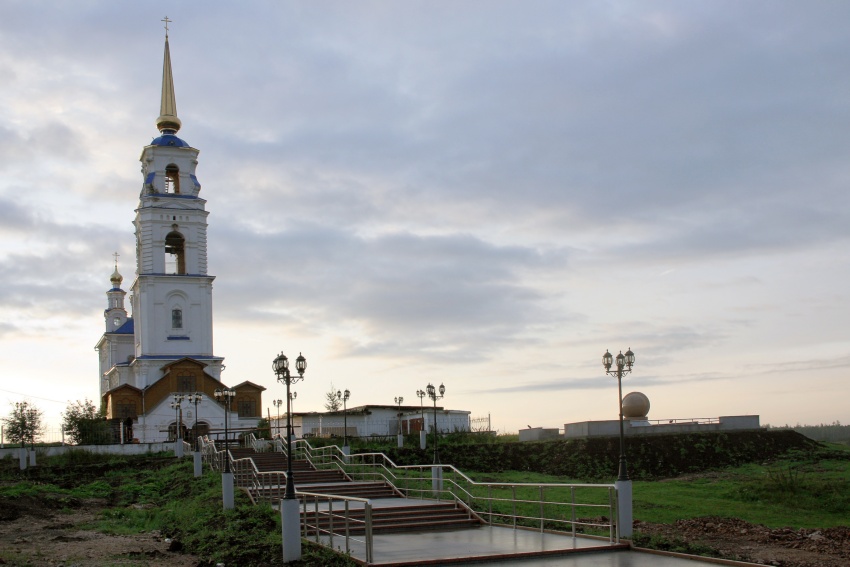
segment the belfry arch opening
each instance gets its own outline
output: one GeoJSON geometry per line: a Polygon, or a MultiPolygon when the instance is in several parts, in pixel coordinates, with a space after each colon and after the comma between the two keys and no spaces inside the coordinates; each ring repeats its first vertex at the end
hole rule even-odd
{"type": "Polygon", "coordinates": [[[180,193],[179,172],[179,168],[174,164],[169,164],[165,169],[165,193],[171,193],[178,194],[180,193]]]}
{"type": "Polygon", "coordinates": [[[165,274],[186,274],[185,253],[185,240],[182,234],[176,231],[172,231],[165,237],[165,274]]]}

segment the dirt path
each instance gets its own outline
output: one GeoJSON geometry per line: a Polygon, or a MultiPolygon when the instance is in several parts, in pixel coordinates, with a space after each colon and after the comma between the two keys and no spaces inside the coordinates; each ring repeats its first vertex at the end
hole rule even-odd
{"type": "Polygon", "coordinates": [[[116,566],[143,566],[166,565],[176,567],[195,567],[208,564],[196,557],[172,551],[172,544],[155,532],[125,536],[107,535],[80,527],[97,519],[107,503],[94,500],[73,503],[73,508],[58,508],[61,502],[53,503],[25,497],[0,499],[0,565],[89,567],[116,566]]]}
{"type": "Polygon", "coordinates": [[[822,530],[783,528],[773,529],[736,519],[713,517],[704,517],[679,521],[672,525],[635,522],[635,530],[645,534],[662,536],[671,541],[678,539],[693,545],[702,545],[718,550],[723,558],[781,567],[847,567],[850,563],[850,527],[827,528],[822,530]]]}

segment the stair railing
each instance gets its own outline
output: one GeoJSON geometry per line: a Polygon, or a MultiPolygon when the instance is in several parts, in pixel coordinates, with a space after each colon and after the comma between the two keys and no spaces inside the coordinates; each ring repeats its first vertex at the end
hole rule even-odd
{"type": "Polygon", "coordinates": [[[236,487],[253,488],[259,483],[257,477],[259,472],[253,459],[249,457],[235,458],[230,455],[231,461],[231,470],[234,476],[234,483],[236,487]]]}
{"type": "Polygon", "coordinates": [[[201,450],[203,462],[210,468],[213,470],[218,471],[222,470],[223,464],[224,452],[217,449],[215,441],[206,436],[201,438],[201,450]]]}
{"type": "Polygon", "coordinates": [[[362,498],[306,492],[296,492],[301,505],[302,534],[305,539],[313,538],[315,542],[330,548],[343,551],[342,546],[335,546],[334,538],[342,538],[344,543],[344,553],[351,555],[351,543],[361,544],[365,549],[366,564],[373,564],[373,542],[372,509],[371,500],[362,498]],[[362,527],[363,539],[355,537],[354,533],[360,533],[362,527]],[[335,509],[335,502],[342,502],[340,509],[335,509]],[[363,518],[353,512],[363,510],[363,518]]]}
{"type": "MultiPolygon", "coordinates": [[[[293,457],[296,451],[316,469],[339,469],[351,479],[384,481],[406,497],[430,500],[449,500],[464,508],[471,514],[488,523],[555,531],[607,533],[610,542],[619,542],[618,516],[616,487],[611,484],[532,483],[504,483],[476,482],[451,465],[398,465],[383,453],[360,453],[346,456],[336,445],[314,449],[306,439],[293,443],[293,457]]],[[[263,500],[280,498],[286,474],[281,473],[259,472],[251,460],[252,485],[263,500]]]]}
{"type": "Polygon", "coordinates": [[[606,533],[610,542],[619,542],[618,518],[616,486],[612,484],[534,483],[498,483],[474,481],[452,465],[398,465],[383,453],[360,453],[341,458],[334,451],[326,452],[332,456],[335,465],[352,478],[359,480],[380,480],[388,483],[407,497],[432,500],[451,500],[487,523],[535,528],[541,531],[550,530],[571,532],[606,533]]]}
{"type": "MultiPolygon", "coordinates": [[[[286,475],[285,471],[260,471],[254,459],[250,457],[234,459],[228,454],[231,459],[231,468],[234,474],[234,481],[236,486],[248,488],[252,499],[272,503],[282,499],[285,493],[286,475]]],[[[253,448],[253,444],[256,439],[252,434],[247,434],[245,443],[253,448]]]]}

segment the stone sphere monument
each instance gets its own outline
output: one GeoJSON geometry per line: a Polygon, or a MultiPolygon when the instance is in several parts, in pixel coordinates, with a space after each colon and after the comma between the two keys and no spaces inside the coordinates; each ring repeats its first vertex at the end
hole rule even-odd
{"type": "Polygon", "coordinates": [[[640,392],[632,392],[623,397],[623,414],[625,419],[638,420],[646,420],[650,407],[650,402],[648,397],[644,394],[640,392]]]}

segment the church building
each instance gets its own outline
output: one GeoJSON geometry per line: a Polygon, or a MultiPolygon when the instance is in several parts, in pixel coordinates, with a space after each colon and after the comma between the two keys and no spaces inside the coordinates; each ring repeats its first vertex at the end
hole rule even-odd
{"type": "MultiPolygon", "coordinates": [[[[174,438],[179,423],[182,438],[188,440],[212,430],[224,429],[225,408],[214,397],[215,390],[227,388],[222,381],[224,358],[214,355],[212,293],[214,276],[207,273],[207,221],[206,200],[200,197],[201,185],[196,175],[199,151],[177,136],[182,124],[177,115],[167,27],[166,28],[160,115],[156,122],[160,135],[143,148],[141,156],[142,186],[135,215],[136,268],[129,299],[133,316],[128,315],[117,256],[104,314],[105,331],[95,347],[98,352],[100,391],[107,417],[124,441],[155,442],[174,438]]],[[[234,387],[228,424],[233,429],[255,426],[262,413],[262,386],[245,381],[234,387]]]]}

